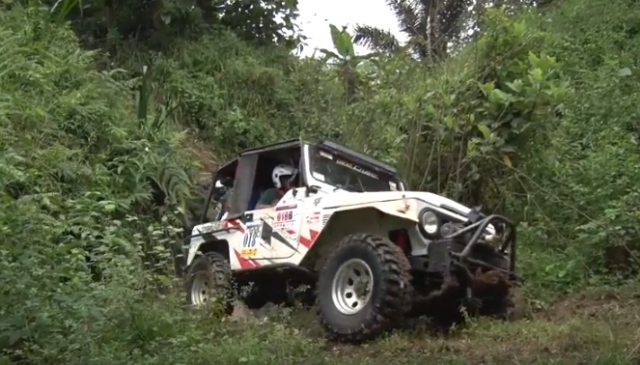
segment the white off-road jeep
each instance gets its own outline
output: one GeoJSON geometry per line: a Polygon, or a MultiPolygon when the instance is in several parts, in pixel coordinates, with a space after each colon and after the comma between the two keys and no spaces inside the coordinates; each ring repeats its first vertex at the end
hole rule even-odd
{"type": "Polygon", "coordinates": [[[317,303],[320,322],[330,338],[341,341],[360,342],[374,338],[406,317],[425,315],[433,318],[435,324],[447,325],[462,319],[461,307],[465,307],[467,314],[504,316],[512,304],[510,293],[512,287],[518,280],[514,272],[515,248],[515,229],[508,219],[498,215],[487,216],[442,196],[426,192],[408,191],[394,168],[333,142],[323,141],[315,144],[294,140],[244,151],[214,174],[207,206],[229,189],[223,211],[211,218],[205,210],[201,223],[193,228],[191,236],[185,240],[183,272],[188,302],[199,307],[218,299],[229,312],[240,288],[251,287],[241,299],[252,309],[269,303],[287,304],[295,287],[309,286],[317,303]],[[263,191],[273,187],[271,172],[279,163],[298,167],[298,182],[272,208],[256,209],[256,202],[263,191]]]}

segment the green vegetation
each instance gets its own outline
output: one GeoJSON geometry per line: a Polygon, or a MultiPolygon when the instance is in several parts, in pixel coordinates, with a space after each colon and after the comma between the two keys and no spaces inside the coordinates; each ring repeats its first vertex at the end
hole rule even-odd
{"type": "Polygon", "coordinates": [[[6,0],[0,3],[0,164],[0,364],[98,365],[141,364],[326,364],[344,362],[355,364],[635,364],[640,358],[640,290],[637,285],[639,235],[640,119],[640,9],[633,0],[567,0],[537,9],[512,5],[506,10],[484,8],[473,39],[464,39],[439,63],[407,56],[407,52],[357,58],[335,27],[336,48],[322,61],[291,56],[301,37],[288,35],[295,17],[295,1],[263,1],[260,6],[241,8],[249,2],[229,2],[213,8],[204,0],[187,7],[176,1],[152,1],[139,10],[128,2],[57,2],[55,8],[6,0]],[[412,189],[431,190],[486,210],[504,212],[519,222],[519,262],[531,319],[514,323],[475,321],[444,338],[417,327],[359,348],[321,342],[305,313],[279,313],[263,323],[238,323],[185,308],[180,284],[173,281],[170,251],[202,203],[196,188],[199,174],[243,148],[295,136],[332,138],[399,167],[412,189]]]}

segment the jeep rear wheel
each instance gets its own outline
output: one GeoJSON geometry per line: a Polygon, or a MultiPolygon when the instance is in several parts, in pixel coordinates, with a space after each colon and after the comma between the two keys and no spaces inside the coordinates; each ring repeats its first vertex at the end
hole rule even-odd
{"type": "Polygon", "coordinates": [[[220,306],[225,315],[233,313],[232,276],[230,266],[223,256],[216,252],[208,252],[203,255],[196,258],[193,262],[188,271],[185,282],[186,298],[187,302],[192,305],[197,307],[214,306],[220,306]]]}
{"type": "Polygon", "coordinates": [[[388,239],[370,234],[354,234],[344,238],[329,258],[320,273],[318,286],[319,318],[322,326],[330,339],[340,341],[356,343],[373,339],[395,324],[411,307],[410,265],[402,251],[388,239]]]}

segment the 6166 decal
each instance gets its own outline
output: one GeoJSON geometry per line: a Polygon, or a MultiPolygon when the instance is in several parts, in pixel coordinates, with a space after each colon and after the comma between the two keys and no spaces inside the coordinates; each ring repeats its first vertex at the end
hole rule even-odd
{"type": "Polygon", "coordinates": [[[288,221],[293,219],[293,211],[291,210],[287,211],[277,212],[276,219],[277,222],[281,222],[288,221]]]}

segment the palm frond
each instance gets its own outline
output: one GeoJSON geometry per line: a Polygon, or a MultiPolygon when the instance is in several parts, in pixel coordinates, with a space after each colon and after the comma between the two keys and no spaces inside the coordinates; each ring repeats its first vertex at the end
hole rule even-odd
{"type": "Polygon", "coordinates": [[[443,0],[407,0],[413,7],[422,11],[427,11],[433,6],[438,4],[435,2],[442,1],[443,0]]]}
{"type": "Polygon", "coordinates": [[[396,51],[400,48],[400,43],[394,35],[390,31],[370,26],[357,24],[354,29],[354,43],[379,52],[391,53],[396,51]]]}
{"type": "Polygon", "coordinates": [[[445,0],[441,10],[437,16],[439,17],[439,23],[441,27],[441,32],[446,38],[456,37],[462,28],[463,24],[466,19],[463,15],[467,13],[469,7],[473,5],[472,0],[445,0]]]}
{"type": "Polygon", "coordinates": [[[419,24],[426,19],[426,12],[422,11],[421,7],[414,1],[402,0],[387,0],[387,6],[390,7],[395,14],[401,32],[405,33],[410,37],[412,37],[419,34],[418,29],[419,24]]]}

